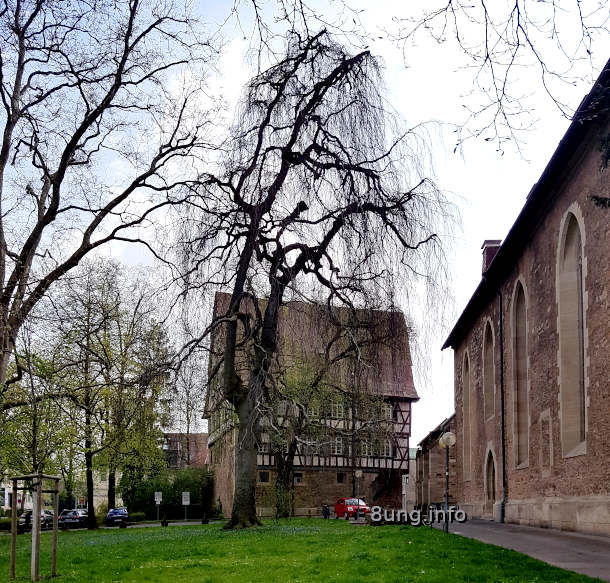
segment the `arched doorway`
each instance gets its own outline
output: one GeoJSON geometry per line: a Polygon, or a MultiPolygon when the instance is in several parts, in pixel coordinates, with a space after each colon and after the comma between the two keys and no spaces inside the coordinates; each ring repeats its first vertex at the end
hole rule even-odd
{"type": "Polygon", "coordinates": [[[495,462],[491,451],[489,451],[487,456],[485,473],[486,477],[485,484],[486,488],[485,507],[486,514],[493,514],[493,506],[496,499],[496,475],[495,462]]]}

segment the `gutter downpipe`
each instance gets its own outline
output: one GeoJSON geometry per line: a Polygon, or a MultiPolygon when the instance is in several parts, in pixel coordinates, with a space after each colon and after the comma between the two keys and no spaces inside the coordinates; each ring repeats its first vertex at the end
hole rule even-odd
{"type": "Polygon", "coordinates": [[[497,291],[499,303],[499,339],[500,361],[500,386],[501,408],[501,444],[502,466],[502,496],[500,501],[499,514],[499,523],[505,523],[505,506],[507,497],[506,476],[506,455],[505,432],[505,396],[504,373],[504,337],[503,314],[503,298],[501,290],[497,291]]]}

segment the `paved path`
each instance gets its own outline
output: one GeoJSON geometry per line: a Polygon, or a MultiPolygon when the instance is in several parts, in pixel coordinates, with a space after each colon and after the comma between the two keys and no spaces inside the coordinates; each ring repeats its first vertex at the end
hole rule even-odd
{"type": "MultiPolygon", "coordinates": [[[[592,535],[511,524],[504,524],[488,521],[473,519],[462,524],[454,523],[449,526],[450,532],[492,544],[512,549],[553,565],[604,580],[610,582],[610,537],[592,535]]],[[[435,528],[442,528],[442,525],[435,525],[435,528]]]]}

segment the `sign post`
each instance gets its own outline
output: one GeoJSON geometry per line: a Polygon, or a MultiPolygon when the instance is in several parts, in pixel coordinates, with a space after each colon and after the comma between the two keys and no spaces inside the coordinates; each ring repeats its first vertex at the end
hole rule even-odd
{"type": "Polygon", "coordinates": [[[156,505],[157,513],[157,521],[159,521],[159,513],[160,505],[162,501],[162,492],[159,491],[154,493],[154,497],[156,505]]]}
{"type": "Polygon", "coordinates": [[[184,506],[185,514],[185,522],[187,519],[187,508],[190,504],[190,492],[186,491],[188,492],[182,492],[182,505],[184,506]]]}

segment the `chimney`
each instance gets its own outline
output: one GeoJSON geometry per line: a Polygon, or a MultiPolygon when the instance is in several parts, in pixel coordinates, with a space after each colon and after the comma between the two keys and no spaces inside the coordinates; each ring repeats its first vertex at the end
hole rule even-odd
{"type": "Polygon", "coordinates": [[[494,258],[501,245],[502,241],[500,240],[484,240],[482,247],[483,253],[482,266],[482,276],[486,273],[494,258]]]}

